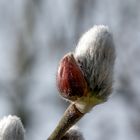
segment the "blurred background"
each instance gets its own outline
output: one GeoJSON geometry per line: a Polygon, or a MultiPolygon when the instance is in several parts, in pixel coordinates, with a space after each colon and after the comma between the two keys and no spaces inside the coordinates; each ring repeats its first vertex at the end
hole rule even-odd
{"type": "Polygon", "coordinates": [[[68,104],[59,97],[58,91],[56,85],[56,73],[59,61],[65,53],[69,52],[74,50],[80,36],[95,24],[103,24],[108,25],[113,34],[116,47],[117,57],[115,66],[114,91],[108,102],[105,103],[96,107],[81,120],[78,124],[86,140],[140,140],[140,63],[139,65],[140,57],[140,0],[66,0],[12,0],[11,3],[7,0],[0,0],[0,118],[6,115],[14,114],[20,117],[26,129],[26,140],[45,140],[53,130],[61,117],[68,104]]]}

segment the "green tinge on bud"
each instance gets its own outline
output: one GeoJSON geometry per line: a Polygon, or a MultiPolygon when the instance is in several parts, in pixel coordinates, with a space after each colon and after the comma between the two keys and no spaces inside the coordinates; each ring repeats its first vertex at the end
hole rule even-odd
{"type": "Polygon", "coordinates": [[[72,53],[69,53],[65,55],[60,62],[60,64],[58,69],[57,78],[57,82],[58,88],[60,92],[60,93],[63,97],[72,101],[74,101],[83,96],[87,93],[87,84],[83,74],[76,62],[74,57],[72,53]]]}
{"type": "Polygon", "coordinates": [[[102,100],[105,101],[110,94],[112,90],[113,70],[114,63],[115,59],[115,49],[112,35],[109,31],[108,27],[107,27],[103,25],[98,25],[100,26],[95,26],[85,33],[81,38],[77,46],[75,51],[75,55],[74,55],[77,62],[81,68],[83,72],[87,82],[90,89],[90,92],[92,96],[97,97],[97,98],[102,100]]]}

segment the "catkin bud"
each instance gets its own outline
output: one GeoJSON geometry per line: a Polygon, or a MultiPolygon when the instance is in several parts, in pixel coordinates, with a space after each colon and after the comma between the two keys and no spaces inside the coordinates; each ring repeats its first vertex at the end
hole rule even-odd
{"type": "Polygon", "coordinates": [[[78,127],[74,126],[71,128],[70,128],[62,138],[61,140],[85,140],[81,132],[80,132],[78,127]]]}
{"type": "Polygon", "coordinates": [[[61,140],[61,138],[65,140],[71,140],[68,138],[76,139],[78,140],[78,137],[76,137],[76,131],[68,131],[70,127],[74,125],[78,121],[88,112],[96,105],[106,101],[111,92],[112,87],[113,73],[113,69],[115,58],[115,50],[112,36],[107,27],[102,25],[98,26],[95,26],[92,28],[82,36],[76,48],[74,55],[70,53],[64,56],[60,62],[60,63],[57,75],[57,84],[61,95],[65,98],[73,101],[64,114],[58,125],[48,139],[49,140],[61,140]]]}
{"type": "Polygon", "coordinates": [[[113,40],[112,35],[109,31],[108,27],[107,27],[103,25],[98,25],[100,26],[95,26],[85,33],[81,38],[77,46],[75,51],[75,55],[74,55],[77,62],[81,68],[83,72],[89,87],[91,91],[90,94],[101,99],[106,100],[109,95],[110,95],[112,87],[113,73],[113,68],[115,57],[115,49],[113,40]]]}
{"type": "Polygon", "coordinates": [[[24,140],[24,129],[21,121],[18,117],[9,115],[8,117],[4,117],[0,122],[0,140],[24,140]]]}

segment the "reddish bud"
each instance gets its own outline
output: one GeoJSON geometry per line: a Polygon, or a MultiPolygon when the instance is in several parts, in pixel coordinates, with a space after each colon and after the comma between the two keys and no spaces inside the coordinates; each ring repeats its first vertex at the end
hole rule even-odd
{"type": "Polygon", "coordinates": [[[81,97],[86,94],[87,88],[87,84],[83,74],[81,70],[77,64],[74,57],[72,53],[69,53],[65,55],[60,62],[59,68],[58,69],[57,78],[57,82],[58,88],[60,92],[60,93],[64,98],[69,99],[73,101],[76,100],[76,99],[81,97]]]}

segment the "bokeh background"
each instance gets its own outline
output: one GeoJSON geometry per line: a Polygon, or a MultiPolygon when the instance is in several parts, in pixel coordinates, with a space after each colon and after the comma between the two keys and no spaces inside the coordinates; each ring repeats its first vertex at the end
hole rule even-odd
{"type": "Polygon", "coordinates": [[[96,107],[79,122],[78,125],[86,140],[140,140],[140,63],[140,0],[57,0],[0,0],[0,118],[6,115],[12,114],[18,115],[21,119],[26,129],[26,140],[45,140],[53,130],[61,117],[61,116],[68,105],[69,104],[60,98],[58,92],[56,85],[56,73],[59,61],[65,53],[69,52],[74,50],[79,38],[83,33],[94,25],[103,24],[108,25],[111,31],[113,32],[116,49],[117,57],[115,65],[114,91],[108,102],[105,103],[96,107]]]}

